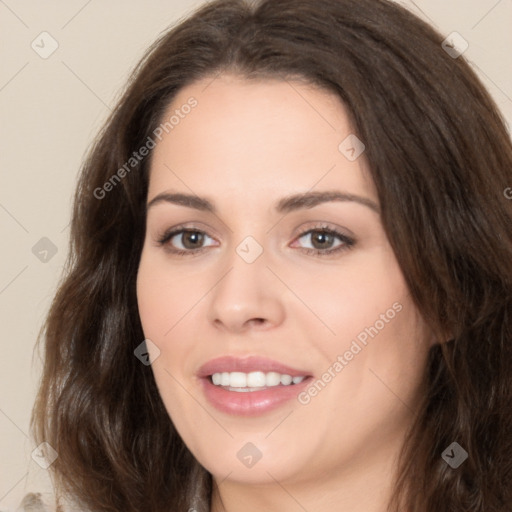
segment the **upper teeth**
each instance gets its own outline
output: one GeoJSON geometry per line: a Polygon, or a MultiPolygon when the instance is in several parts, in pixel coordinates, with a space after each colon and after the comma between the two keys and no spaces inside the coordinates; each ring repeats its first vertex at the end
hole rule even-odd
{"type": "Polygon", "coordinates": [[[293,377],[287,374],[282,374],[275,372],[270,372],[266,373],[258,371],[248,373],[238,372],[230,372],[214,373],[212,376],[212,381],[214,385],[225,386],[239,388],[260,388],[281,385],[299,384],[305,377],[301,376],[293,377]]]}

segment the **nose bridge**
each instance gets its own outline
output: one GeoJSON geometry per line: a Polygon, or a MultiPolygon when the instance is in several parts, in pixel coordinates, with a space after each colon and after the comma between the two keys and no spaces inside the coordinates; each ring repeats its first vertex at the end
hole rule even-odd
{"type": "Polygon", "coordinates": [[[209,315],[211,321],[217,324],[223,324],[227,329],[240,330],[246,324],[252,320],[256,320],[260,323],[265,322],[276,323],[282,320],[283,308],[279,301],[280,292],[277,288],[280,284],[276,282],[272,283],[272,274],[267,267],[268,260],[267,253],[262,244],[249,234],[233,249],[233,253],[226,257],[226,262],[229,267],[212,291],[209,315]]]}

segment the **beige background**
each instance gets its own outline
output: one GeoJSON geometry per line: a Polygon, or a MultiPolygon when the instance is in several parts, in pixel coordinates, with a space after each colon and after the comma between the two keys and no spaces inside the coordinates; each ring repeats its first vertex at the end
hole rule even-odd
{"type": "MultiPolygon", "coordinates": [[[[1,67],[0,72],[1,152],[0,220],[2,243],[2,264],[0,268],[0,303],[2,334],[0,366],[0,512],[13,511],[26,492],[49,489],[48,472],[31,460],[32,444],[28,431],[30,414],[40,370],[40,361],[32,355],[36,336],[55,290],[65,260],[71,199],[79,166],[85,152],[112,106],[131,69],[151,42],[163,31],[203,2],[199,0],[105,1],[96,0],[44,1],[0,0],[1,67]],[[41,46],[39,34],[46,30],[58,43],[58,49],[45,60],[30,47],[33,40],[41,46]],[[58,251],[42,262],[31,249],[43,237],[50,239],[58,251]]],[[[512,0],[403,0],[403,4],[438,28],[445,36],[456,30],[470,43],[464,55],[472,64],[497,102],[510,126],[512,118],[512,67],[510,57],[512,45],[512,0]]],[[[45,48],[49,49],[50,41],[46,38],[45,48]]]]}

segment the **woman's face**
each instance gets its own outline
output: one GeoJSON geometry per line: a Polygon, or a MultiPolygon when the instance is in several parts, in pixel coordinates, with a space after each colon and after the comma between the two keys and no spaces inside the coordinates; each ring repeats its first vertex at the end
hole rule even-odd
{"type": "Polygon", "coordinates": [[[213,80],[204,80],[182,89],[169,108],[166,121],[174,114],[176,119],[163,130],[152,157],[148,198],[147,231],[138,273],[137,290],[140,317],[153,359],[152,369],[166,409],[183,440],[202,465],[220,481],[240,484],[280,482],[284,487],[320,478],[324,483],[371,468],[389,468],[413,416],[431,338],[411,300],[401,272],[381,224],[377,194],[369,174],[364,151],[340,101],[332,94],[295,81],[251,81],[225,75],[213,80]]]}

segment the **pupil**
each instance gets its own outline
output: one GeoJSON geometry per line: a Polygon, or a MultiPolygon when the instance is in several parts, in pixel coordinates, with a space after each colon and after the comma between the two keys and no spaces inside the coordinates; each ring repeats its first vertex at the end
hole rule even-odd
{"type": "Polygon", "coordinates": [[[196,232],[185,232],[183,235],[183,239],[184,243],[183,244],[185,247],[194,249],[198,245],[200,245],[203,237],[203,234],[196,232]],[[191,244],[188,244],[189,241],[191,241],[191,244]]]}
{"type": "Polygon", "coordinates": [[[328,247],[332,241],[332,237],[333,236],[328,233],[320,232],[313,237],[313,243],[315,243],[315,239],[319,241],[320,245],[319,249],[320,248],[325,248],[326,244],[328,247]]]}

